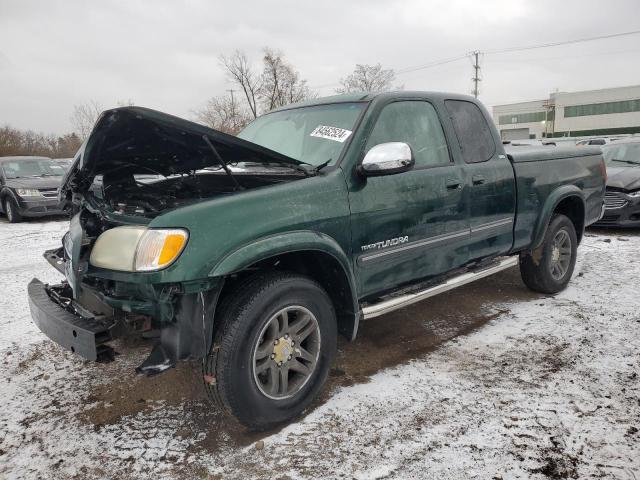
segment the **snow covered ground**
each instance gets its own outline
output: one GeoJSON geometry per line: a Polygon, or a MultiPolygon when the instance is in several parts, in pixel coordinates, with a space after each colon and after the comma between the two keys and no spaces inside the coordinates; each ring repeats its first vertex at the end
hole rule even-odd
{"type": "MultiPolygon", "coordinates": [[[[485,479],[546,478],[640,478],[640,235],[636,232],[600,232],[588,234],[580,250],[578,267],[568,290],[552,298],[527,293],[514,272],[506,272],[484,282],[419,304],[395,316],[382,317],[363,326],[363,337],[352,346],[341,344],[339,364],[333,376],[354,376],[353,382],[332,382],[314,408],[305,417],[272,434],[249,434],[208,406],[200,391],[198,365],[186,364],[152,379],[136,376],[132,369],[145,357],[147,345],[119,344],[117,361],[106,365],[85,362],[52,344],[31,324],[25,286],[33,276],[52,282],[59,276],[41,257],[42,250],[56,246],[67,225],[60,221],[9,225],[0,218],[0,394],[0,478],[384,478],[485,479]],[[411,317],[425,334],[441,338],[430,351],[417,349],[403,360],[385,361],[371,375],[355,377],[354,350],[369,348],[368,363],[376,365],[386,350],[376,332],[398,331],[411,317]],[[471,309],[473,328],[452,328],[471,309]]],[[[400,347],[410,351],[414,340],[405,337],[400,347]]]]}

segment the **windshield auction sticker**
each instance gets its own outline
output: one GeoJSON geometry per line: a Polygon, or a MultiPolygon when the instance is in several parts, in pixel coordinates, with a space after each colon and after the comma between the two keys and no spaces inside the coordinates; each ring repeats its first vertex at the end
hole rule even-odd
{"type": "Polygon", "coordinates": [[[352,131],[336,127],[320,125],[311,132],[310,136],[315,137],[323,138],[333,140],[342,143],[351,135],[352,131]]]}

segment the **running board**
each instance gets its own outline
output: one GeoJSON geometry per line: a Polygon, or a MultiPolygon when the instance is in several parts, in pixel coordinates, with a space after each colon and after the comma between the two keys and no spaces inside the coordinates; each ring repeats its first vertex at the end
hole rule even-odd
{"type": "Polygon", "coordinates": [[[379,303],[364,307],[362,311],[364,319],[368,319],[383,315],[453,289],[494,274],[512,267],[518,265],[518,256],[513,256],[504,259],[482,270],[467,272],[456,277],[451,278],[444,282],[421,291],[404,295],[386,300],[379,303]]]}

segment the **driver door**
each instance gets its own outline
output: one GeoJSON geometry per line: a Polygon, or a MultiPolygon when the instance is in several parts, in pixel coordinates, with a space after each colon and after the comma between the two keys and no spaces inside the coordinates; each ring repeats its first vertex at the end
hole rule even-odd
{"type": "Polygon", "coordinates": [[[436,110],[430,102],[420,100],[393,101],[382,108],[365,147],[365,152],[377,145],[389,142],[405,142],[411,147],[415,161],[414,169],[395,175],[358,177],[350,187],[349,197],[352,223],[352,247],[354,266],[358,276],[362,297],[371,296],[402,284],[446,272],[467,262],[468,222],[468,210],[464,194],[464,172],[453,160],[436,110]]]}

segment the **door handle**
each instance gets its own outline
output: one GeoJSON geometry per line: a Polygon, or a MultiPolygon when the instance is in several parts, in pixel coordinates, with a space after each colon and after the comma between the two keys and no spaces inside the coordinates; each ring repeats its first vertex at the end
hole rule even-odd
{"type": "Polygon", "coordinates": [[[472,178],[472,184],[475,185],[479,185],[484,184],[486,180],[484,176],[480,175],[473,175],[472,178]]]}
{"type": "Polygon", "coordinates": [[[457,179],[447,179],[445,183],[446,187],[448,190],[452,190],[459,189],[461,186],[461,181],[457,179]]]}

